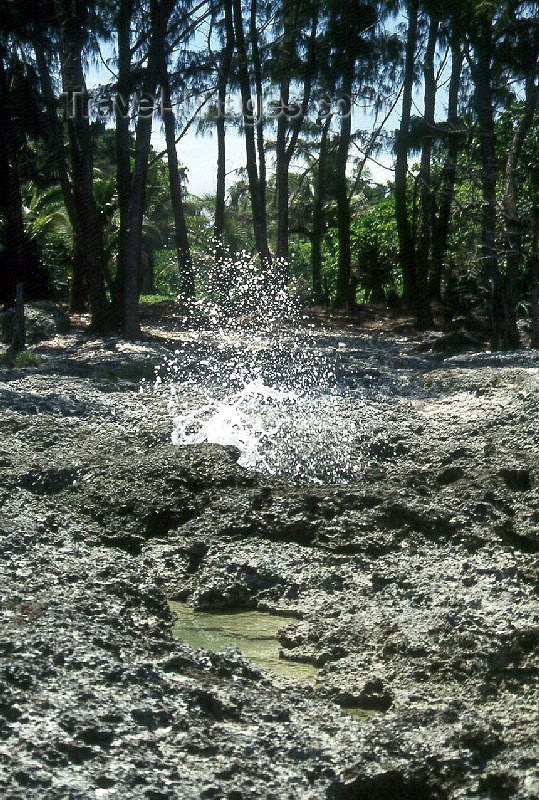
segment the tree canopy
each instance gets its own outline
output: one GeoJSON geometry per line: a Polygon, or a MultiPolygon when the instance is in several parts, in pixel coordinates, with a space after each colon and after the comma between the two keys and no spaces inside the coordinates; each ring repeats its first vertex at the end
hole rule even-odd
{"type": "Polygon", "coordinates": [[[0,155],[4,183],[0,211],[0,302],[11,305],[20,284],[27,299],[49,296],[68,303],[73,311],[89,311],[95,331],[119,330],[131,338],[139,335],[138,303],[141,293],[175,294],[184,302],[204,294],[208,270],[221,270],[226,290],[226,262],[233,253],[245,250],[257,257],[261,271],[314,303],[330,303],[354,312],[359,302],[401,303],[415,314],[419,328],[433,327],[433,306],[452,316],[476,314],[486,319],[492,348],[515,348],[521,344],[519,318],[529,318],[532,344],[539,347],[539,2],[368,0],[339,2],[243,0],[54,0],[33,2],[2,0],[0,19],[0,91],[4,111],[0,155]],[[216,193],[198,198],[189,193],[181,141],[189,129],[203,135],[215,136],[217,157],[204,167],[215,172],[216,193]],[[231,177],[225,172],[230,135],[241,136],[245,146],[244,170],[231,177]],[[93,63],[106,64],[107,81],[97,89],[87,89],[89,69],[93,63]],[[163,153],[152,148],[152,133],[160,126],[166,139],[163,153]],[[388,180],[373,181],[383,171],[388,180]]]}

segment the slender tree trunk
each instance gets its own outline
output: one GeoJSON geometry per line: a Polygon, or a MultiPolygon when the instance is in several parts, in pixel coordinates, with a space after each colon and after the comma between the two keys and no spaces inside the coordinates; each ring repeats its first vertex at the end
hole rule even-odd
{"type": "Polygon", "coordinates": [[[224,115],[227,81],[220,79],[218,91],[218,114],[216,122],[217,146],[216,196],[215,201],[214,232],[216,265],[220,267],[224,254],[225,201],[226,197],[226,124],[224,115]]]}
{"type": "Polygon", "coordinates": [[[45,104],[48,124],[48,142],[55,159],[58,176],[64,202],[73,233],[72,277],[69,295],[69,306],[72,313],[82,313],[86,310],[87,294],[86,276],[83,271],[84,259],[84,248],[82,227],[74,197],[64,146],[64,128],[56,110],[56,99],[51,78],[51,66],[47,59],[43,42],[39,38],[34,45],[42,93],[45,104]]]}
{"type": "Polygon", "coordinates": [[[351,101],[354,67],[354,57],[348,52],[343,77],[343,92],[346,98],[350,98],[350,112],[342,115],[336,162],[336,175],[337,227],[339,247],[338,272],[335,304],[337,308],[343,308],[348,305],[352,306],[355,299],[351,295],[351,247],[350,224],[350,206],[346,173],[351,135],[351,121],[352,105],[351,101]]]}
{"type": "Polygon", "coordinates": [[[66,0],[59,2],[59,15],[61,23],[61,53],[63,90],[67,103],[68,130],[70,147],[73,200],[79,222],[80,240],[77,246],[82,262],[82,273],[87,286],[92,328],[98,332],[106,332],[111,324],[104,282],[104,258],[101,226],[93,190],[93,163],[91,134],[87,110],[88,97],[82,64],[82,50],[86,34],[85,27],[86,7],[78,3],[76,8],[66,0]]]}
{"type": "Polygon", "coordinates": [[[25,323],[24,300],[24,291],[22,282],[18,282],[16,286],[16,291],[14,315],[13,336],[9,350],[10,354],[14,356],[25,349],[26,339],[25,323]]]}
{"type": "Polygon", "coordinates": [[[260,201],[259,178],[258,174],[254,124],[256,121],[249,80],[248,65],[241,6],[241,0],[232,0],[233,4],[235,36],[235,41],[238,58],[238,73],[242,102],[242,110],[245,129],[246,162],[253,217],[253,222],[256,248],[263,265],[270,263],[271,257],[268,245],[266,216],[264,207],[260,201]]]}
{"type": "Polygon", "coordinates": [[[262,70],[258,44],[257,15],[257,0],[251,0],[250,27],[251,50],[256,96],[256,148],[258,163],[258,186],[259,205],[264,218],[264,225],[266,225],[267,213],[267,176],[264,140],[264,134],[262,70]]]}
{"type": "Polygon", "coordinates": [[[195,298],[195,284],[183,203],[180,177],[175,137],[175,122],[171,99],[168,73],[164,50],[163,52],[161,83],[163,114],[167,151],[170,193],[175,225],[175,239],[180,277],[180,292],[183,300],[189,300],[195,298]]]}
{"type": "Polygon", "coordinates": [[[51,147],[58,172],[58,178],[67,212],[72,228],[76,227],[76,215],[72,189],[64,147],[64,133],[62,124],[56,112],[56,102],[51,77],[52,66],[47,61],[44,45],[41,41],[35,41],[34,48],[41,89],[46,111],[48,126],[48,145],[51,147]]]}
{"type": "Polygon", "coordinates": [[[121,0],[116,20],[118,44],[118,83],[115,104],[116,175],[119,213],[119,238],[116,277],[113,286],[113,314],[117,325],[121,327],[125,300],[126,252],[127,226],[131,177],[131,139],[129,129],[129,107],[131,95],[131,24],[133,9],[132,0],[121,0]]]}
{"type": "Polygon", "coordinates": [[[539,348],[539,204],[534,206],[533,213],[532,246],[530,260],[531,300],[531,316],[532,320],[531,343],[532,348],[539,348]]]}
{"type": "Polygon", "coordinates": [[[417,327],[421,330],[432,328],[434,323],[430,306],[428,283],[431,261],[431,233],[433,198],[433,191],[431,183],[431,158],[434,129],[436,90],[436,82],[434,60],[439,27],[439,16],[437,12],[433,12],[430,17],[429,31],[423,69],[424,79],[424,125],[419,176],[420,196],[420,216],[418,249],[416,265],[416,311],[417,327]]]}
{"type": "Polygon", "coordinates": [[[315,182],[315,192],[313,210],[313,231],[311,241],[311,258],[314,299],[316,304],[321,304],[323,300],[322,281],[322,244],[324,224],[323,213],[326,185],[326,174],[327,141],[332,117],[329,114],[323,125],[321,138],[317,172],[315,182]]]}
{"type": "Polygon", "coordinates": [[[82,314],[86,311],[87,307],[88,290],[87,286],[86,275],[84,268],[85,261],[83,237],[81,233],[79,222],[73,232],[72,280],[69,289],[69,308],[71,313],[82,314]]]}
{"type": "Polygon", "coordinates": [[[218,263],[223,256],[223,243],[225,216],[226,182],[226,131],[224,113],[224,109],[226,101],[226,81],[220,81],[218,92],[218,114],[216,122],[217,140],[217,160],[216,183],[215,213],[214,220],[214,235],[216,242],[216,254],[218,263]]]}
{"type": "Polygon", "coordinates": [[[286,137],[288,128],[288,116],[287,111],[289,102],[290,80],[290,74],[286,74],[280,81],[280,111],[277,123],[276,150],[276,172],[275,176],[276,184],[277,226],[277,244],[276,251],[277,257],[287,262],[289,258],[289,226],[288,213],[289,191],[289,163],[287,157],[286,137]]]}
{"type": "Polygon", "coordinates": [[[430,290],[430,294],[433,299],[441,300],[441,292],[443,269],[449,234],[449,226],[454,195],[458,154],[462,143],[462,135],[459,131],[458,100],[463,61],[463,52],[460,40],[455,37],[452,42],[451,48],[452,56],[452,65],[449,89],[447,125],[449,138],[448,149],[442,170],[440,195],[438,212],[433,227],[432,256],[432,268],[430,290]]]}
{"type": "Polygon", "coordinates": [[[475,99],[476,111],[479,123],[482,192],[483,196],[481,247],[484,277],[489,294],[491,338],[491,349],[500,349],[503,345],[504,313],[503,286],[499,269],[496,239],[496,200],[497,166],[491,67],[492,51],[492,23],[489,19],[483,21],[475,43],[476,61],[471,63],[475,87],[475,99]]]}
{"type": "Polygon", "coordinates": [[[417,42],[418,0],[407,0],[408,22],[403,87],[402,112],[399,129],[396,136],[395,191],[395,211],[399,244],[399,258],[401,267],[403,284],[403,299],[406,305],[410,305],[415,302],[416,294],[415,263],[415,247],[408,217],[407,200],[408,146],[414,76],[415,51],[417,42]]]}
{"type": "Polygon", "coordinates": [[[218,156],[217,161],[217,178],[215,208],[214,233],[216,248],[216,258],[217,266],[221,268],[224,252],[225,197],[226,193],[226,129],[225,110],[227,87],[229,83],[234,44],[233,12],[230,0],[226,0],[224,4],[225,32],[225,44],[221,54],[218,78],[218,110],[216,123],[218,156]]]}
{"type": "Polygon", "coordinates": [[[515,174],[519,163],[523,145],[532,124],[538,100],[538,88],[535,83],[535,74],[529,74],[526,81],[526,102],[514,133],[507,157],[505,169],[504,192],[504,214],[506,231],[507,255],[507,268],[505,282],[505,298],[504,347],[508,349],[516,349],[521,344],[517,325],[516,309],[518,300],[517,291],[518,279],[523,257],[522,249],[523,223],[518,210],[516,194],[515,174]]]}
{"type": "Polygon", "coordinates": [[[7,78],[5,71],[5,52],[0,46],[0,100],[4,112],[2,136],[0,138],[0,167],[4,184],[0,202],[5,224],[6,257],[4,261],[8,273],[2,276],[0,291],[0,300],[10,305],[15,302],[17,284],[22,283],[25,277],[25,238],[20,181],[18,169],[17,146],[17,133],[14,127],[7,78]]]}
{"type": "Polygon", "coordinates": [[[288,112],[291,79],[290,65],[294,56],[292,51],[295,43],[294,31],[297,25],[297,13],[291,21],[289,3],[284,3],[283,8],[284,27],[283,38],[283,48],[281,59],[284,71],[280,85],[281,112],[278,119],[276,143],[276,175],[277,227],[277,256],[288,262],[289,256],[289,170],[291,161],[294,155],[301,128],[309,105],[312,87],[312,81],[315,69],[317,48],[316,35],[318,24],[318,6],[314,11],[311,27],[307,60],[303,83],[303,96],[301,109],[291,125],[288,112]],[[287,133],[291,126],[291,133],[290,138],[287,144],[287,133]]]}
{"type": "Polygon", "coordinates": [[[155,294],[155,282],[153,254],[143,251],[141,261],[141,278],[140,282],[142,294],[155,294]]]}
{"type": "Polygon", "coordinates": [[[86,307],[87,291],[85,279],[82,270],[84,259],[83,237],[81,231],[81,224],[78,216],[64,148],[64,132],[62,124],[56,110],[56,100],[51,79],[51,67],[47,59],[43,42],[39,39],[34,42],[34,48],[43,98],[45,103],[48,125],[48,143],[54,156],[58,173],[58,179],[73,234],[72,277],[69,302],[70,310],[75,313],[83,313],[86,307]]]}
{"type": "Polygon", "coordinates": [[[290,0],[283,0],[281,12],[283,27],[281,50],[279,54],[281,75],[280,83],[279,114],[277,121],[277,130],[275,150],[276,164],[275,180],[276,192],[277,220],[276,255],[287,264],[289,257],[289,217],[288,213],[289,195],[289,161],[287,149],[287,134],[289,127],[289,108],[291,73],[293,58],[292,48],[294,37],[294,22],[291,18],[290,0]]]}
{"type": "Polygon", "coordinates": [[[127,338],[136,338],[140,336],[140,326],[138,310],[139,282],[139,268],[141,259],[144,200],[148,169],[148,161],[151,143],[153,112],[155,108],[155,95],[158,83],[168,21],[170,15],[172,0],[150,0],[151,33],[146,68],[144,72],[142,91],[142,98],[145,102],[143,112],[139,109],[135,145],[135,160],[131,182],[126,235],[126,270],[123,329],[127,338]]]}

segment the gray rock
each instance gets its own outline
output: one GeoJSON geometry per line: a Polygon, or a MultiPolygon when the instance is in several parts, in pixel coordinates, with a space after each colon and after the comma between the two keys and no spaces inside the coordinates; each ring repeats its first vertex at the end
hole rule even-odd
{"type": "MultiPolygon", "coordinates": [[[[413,343],[358,335],[346,345],[354,350],[348,373],[363,369],[374,377],[368,404],[359,406],[357,456],[365,461],[361,479],[347,485],[298,485],[284,479],[251,474],[237,465],[237,451],[210,445],[174,449],[168,442],[167,386],[138,394],[137,385],[97,380],[90,359],[84,368],[42,348],[43,367],[38,374],[0,370],[0,535],[3,541],[0,568],[0,796],[21,800],[110,797],[126,800],[144,798],[264,800],[345,798],[536,799],[539,782],[537,756],[539,619],[537,611],[537,500],[534,487],[539,451],[537,363],[522,356],[495,361],[481,354],[433,363],[409,356],[413,343]],[[316,683],[306,687],[264,671],[232,649],[218,654],[174,641],[168,599],[180,599],[198,607],[259,609],[300,619],[277,634],[283,656],[317,666],[316,683]],[[355,718],[338,706],[355,706],[355,718]]],[[[98,340],[89,347],[111,371],[124,362],[113,341],[98,340]]]]}
{"type": "MultiPolygon", "coordinates": [[[[69,330],[70,322],[68,314],[51,301],[44,300],[25,304],[24,310],[25,316],[26,344],[32,344],[52,338],[57,333],[64,334],[69,330]]],[[[0,314],[0,333],[1,341],[5,344],[10,344],[13,336],[13,311],[9,310],[0,314]]]]}

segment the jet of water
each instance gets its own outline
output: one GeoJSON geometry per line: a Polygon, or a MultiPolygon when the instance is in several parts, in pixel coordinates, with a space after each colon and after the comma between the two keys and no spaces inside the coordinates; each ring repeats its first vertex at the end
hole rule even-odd
{"type": "Polygon", "coordinates": [[[281,279],[262,274],[250,257],[241,255],[222,263],[222,274],[206,274],[206,301],[196,303],[197,322],[190,331],[190,342],[178,349],[169,364],[172,386],[170,405],[173,422],[172,442],[180,447],[207,442],[238,447],[241,466],[269,474],[289,476],[299,480],[335,482],[350,479],[361,467],[356,449],[358,407],[366,402],[359,392],[353,396],[338,383],[331,354],[317,344],[321,334],[304,316],[301,305],[283,286],[281,279]]]}

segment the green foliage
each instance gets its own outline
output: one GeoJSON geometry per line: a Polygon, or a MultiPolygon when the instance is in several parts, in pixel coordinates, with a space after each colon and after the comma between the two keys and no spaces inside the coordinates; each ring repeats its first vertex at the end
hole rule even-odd
{"type": "MultiPolygon", "coordinates": [[[[286,79],[295,105],[308,81],[313,108],[317,97],[338,95],[347,74],[344,69],[352,56],[352,88],[357,108],[366,103],[381,126],[373,140],[373,131],[355,129],[355,115],[347,169],[351,222],[352,272],[360,302],[381,302],[401,287],[398,240],[392,187],[374,186],[367,178],[366,156],[389,150],[395,143],[387,110],[400,106],[396,89],[402,82],[402,43],[399,39],[400,22],[388,22],[388,15],[398,12],[399,4],[383,2],[309,4],[294,10],[293,38],[287,35],[289,7],[260,3],[253,19],[259,38],[262,93],[269,98],[269,89],[286,79]],[[364,27],[353,26],[359,13],[364,27]],[[318,43],[311,59],[310,41],[318,43]]],[[[502,3],[485,0],[464,4],[453,1],[444,5],[420,4],[420,33],[415,62],[415,89],[419,88],[426,21],[434,9],[440,10],[440,34],[436,52],[441,62],[438,100],[444,100],[445,72],[442,57],[445,46],[455,40],[467,53],[460,89],[458,137],[461,144],[447,249],[442,272],[442,297],[458,310],[468,310],[485,301],[481,256],[482,192],[478,118],[472,100],[474,69],[484,36],[492,37],[492,89],[496,124],[498,221],[497,255],[502,280],[506,268],[507,240],[503,210],[504,166],[523,107],[522,97],[530,63],[536,72],[538,37],[529,22],[535,5],[502,3]]],[[[40,42],[51,73],[53,94],[62,85],[58,69],[60,31],[55,26],[39,32],[30,6],[24,3],[24,12],[11,10],[16,27],[4,30],[7,49],[2,62],[9,80],[4,91],[14,125],[10,128],[17,152],[17,172],[22,188],[24,233],[48,271],[55,298],[66,298],[73,269],[74,236],[58,183],[62,162],[47,135],[47,81],[38,76],[40,42]]],[[[338,190],[340,125],[337,114],[325,128],[321,116],[309,112],[302,123],[289,171],[290,289],[307,297],[312,289],[312,238],[322,232],[322,287],[328,299],[334,298],[339,256],[336,204],[338,190]],[[322,182],[317,180],[321,153],[325,156],[322,182]]],[[[189,7],[174,10],[165,49],[179,134],[188,118],[178,93],[188,90],[195,97],[215,86],[218,51],[226,39],[222,5],[211,9],[207,48],[189,48],[204,15],[190,27],[189,7]]],[[[147,303],[178,295],[180,284],[166,154],[151,151],[144,195],[142,253],[152,261],[154,281],[147,303]]],[[[94,241],[103,239],[104,272],[109,293],[115,284],[119,243],[119,205],[116,181],[116,134],[112,114],[106,121],[93,119],[90,126],[93,168],[93,188],[100,224],[94,241]]],[[[521,297],[530,297],[529,263],[535,246],[532,221],[539,213],[539,121],[537,117],[523,145],[515,182],[517,211],[522,221],[521,297]]],[[[212,240],[216,197],[193,197],[185,191],[185,170],[181,170],[184,187],[183,201],[198,295],[203,298],[215,283],[215,254],[212,240]]],[[[252,204],[246,171],[238,171],[236,183],[229,187],[224,222],[224,255],[256,264],[252,204]]],[[[408,215],[415,253],[420,252],[418,215],[421,190],[415,154],[420,152],[427,131],[420,107],[409,131],[408,215]]],[[[86,19],[84,57],[91,58],[100,40],[110,39],[113,53],[110,63],[116,70],[119,42],[115,32],[116,8],[105,4],[86,19]]],[[[135,3],[131,20],[131,89],[135,97],[140,90],[148,44],[149,21],[135,3]]],[[[276,241],[276,184],[272,154],[278,152],[275,123],[268,119],[262,127],[267,168],[266,217],[270,249],[276,241]]],[[[444,122],[436,126],[431,162],[432,216],[431,242],[436,232],[436,215],[452,126],[444,122]]],[[[59,131],[62,124],[68,170],[74,178],[73,155],[63,114],[58,113],[59,131]]],[[[197,124],[200,131],[213,129],[216,119],[215,94],[208,119],[197,124]]],[[[0,253],[7,251],[6,214],[2,212],[0,223],[0,253]]],[[[233,59],[226,90],[237,89],[237,66],[233,59]]],[[[132,125],[128,149],[134,165],[136,127],[132,125]]],[[[111,97],[118,89],[115,78],[101,89],[111,97]]],[[[246,129],[229,118],[226,131],[246,129]]],[[[291,123],[284,138],[294,141],[291,123]]]]}
{"type": "MultiPolygon", "coordinates": [[[[177,296],[180,290],[180,278],[175,250],[161,249],[154,252],[154,287],[158,296],[165,297],[177,296]]],[[[152,302],[147,299],[146,302],[152,302]]]]}
{"type": "MultiPolygon", "coordinates": [[[[394,209],[394,199],[392,193],[388,194],[353,217],[351,225],[351,242],[353,270],[358,282],[357,300],[364,302],[384,302],[389,290],[400,290],[400,276],[398,260],[398,240],[394,209]]],[[[329,296],[333,297],[335,292],[339,251],[337,229],[333,227],[328,230],[324,243],[323,286],[329,296]]]]}
{"type": "Polygon", "coordinates": [[[150,305],[157,304],[169,301],[175,298],[175,294],[163,294],[156,293],[154,294],[142,294],[140,297],[140,304],[148,304],[150,305]]]}
{"type": "Polygon", "coordinates": [[[398,258],[398,242],[393,193],[391,194],[366,211],[353,221],[351,230],[352,238],[352,251],[359,283],[359,299],[369,302],[384,302],[389,289],[400,291],[400,276],[398,258]]]}
{"type": "Polygon", "coordinates": [[[311,245],[309,240],[296,235],[291,237],[290,244],[290,255],[289,270],[293,281],[296,285],[294,290],[301,295],[309,295],[311,291],[312,278],[311,275],[311,245]]]}
{"type": "Polygon", "coordinates": [[[41,362],[41,359],[39,355],[31,351],[23,350],[16,354],[15,359],[15,366],[19,368],[32,367],[39,366],[41,362]]]}
{"type": "Polygon", "coordinates": [[[134,362],[136,363],[120,365],[107,368],[100,368],[93,371],[92,378],[95,382],[108,384],[120,381],[125,381],[133,383],[137,383],[143,380],[151,380],[155,378],[156,371],[154,367],[147,364],[134,362]]]}
{"type": "Polygon", "coordinates": [[[61,299],[66,297],[72,258],[72,230],[64,204],[62,194],[59,186],[53,186],[40,193],[34,185],[28,184],[24,189],[23,215],[26,234],[37,249],[43,264],[47,269],[49,276],[49,280],[54,297],[61,299]]]}
{"type": "Polygon", "coordinates": [[[17,368],[22,368],[35,367],[41,365],[41,359],[39,355],[29,350],[22,350],[13,356],[9,351],[6,353],[0,356],[0,365],[6,365],[13,366],[17,368]]]}
{"type": "Polygon", "coordinates": [[[456,314],[466,313],[479,304],[482,299],[482,284],[480,246],[481,220],[481,194],[479,170],[473,154],[469,151],[463,151],[459,163],[459,179],[456,183],[449,236],[444,285],[442,287],[443,298],[452,308],[456,314]]]}

